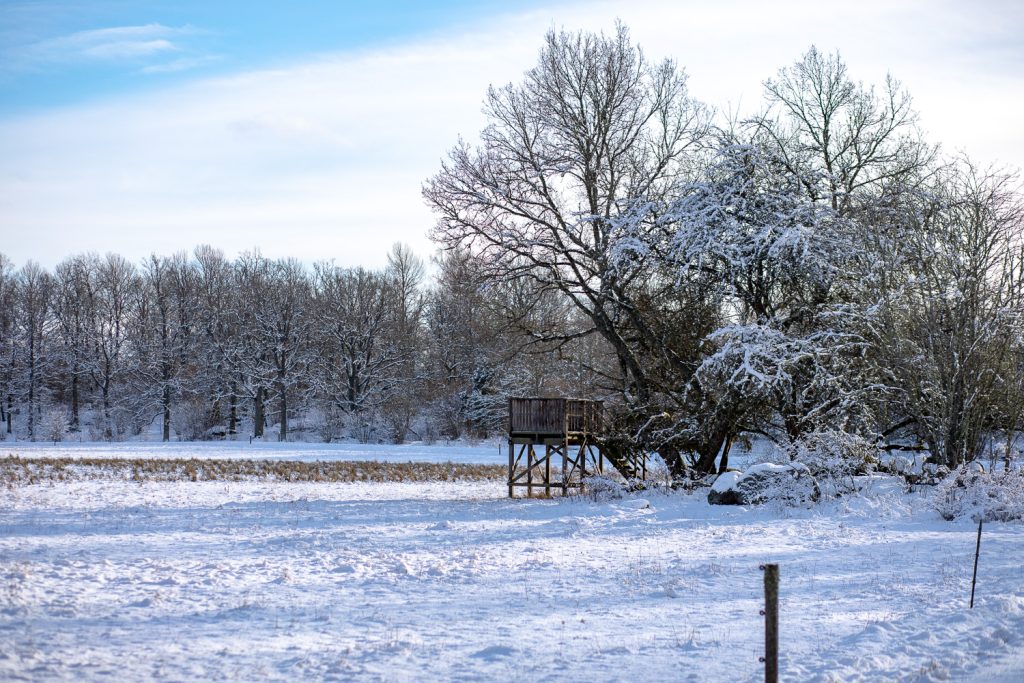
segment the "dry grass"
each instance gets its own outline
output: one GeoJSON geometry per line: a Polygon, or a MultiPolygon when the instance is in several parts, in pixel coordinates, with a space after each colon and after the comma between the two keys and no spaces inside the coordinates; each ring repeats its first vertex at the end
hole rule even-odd
{"type": "Polygon", "coordinates": [[[247,480],[301,482],[404,482],[505,480],[506,468],[500,465],[441,463],[404,463],[365,461],[314,461],[310,462],[263,460],[191,459],[25,458],[17,456],[0,457],[0,481],[8,487],[40,483],[83,480],[180,481],[243,481],[247,480]]]}

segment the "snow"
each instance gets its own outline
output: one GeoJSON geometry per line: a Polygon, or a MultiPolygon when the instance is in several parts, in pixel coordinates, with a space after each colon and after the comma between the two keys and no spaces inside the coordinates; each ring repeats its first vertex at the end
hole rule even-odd
{"type": "Polygon", "coordinates": [[[1024,524],[985,524],[975,609],[967,610],[976,528],[970,521],[942,522],[921,493],[906,496],[880,476],[862,495],[808,508],[709,506],[705,490],[598,501],[589,498],[509,500],[501,482],[388,483],[186,482],[143,483],[94,479],[0,489],[0,680],[194,679],[457,680],[760,680],[763,676],[762,576],[758,565],[777,561],[781,576],[781,668],[784,681],[1021,680],[1024,675],[1024,524]]]}
{"type": "Polygon", "coordinates": [[[744,474],[737,471],[727,471],[716,478],[712,487],[713,492],[723,493],[732,489],[738,484],[744,474]]]}
{"type": "Polygon", "coordinates": [[[171,459],[188,458],[211,459],[265,459],[299,461],[364,460],[398,462],[445,462],[483,464],[508,464],[507,444],[497,441],[468,444],[464,442],[426,444],[418,442],[399,445],[387,444],[281,442],[271,441],[152,442],[146,441],[112,442],[0,442],[0,455],[14,455],[37,458],[156,458],[171,459]]]}
{"type": "Polygon", "coordinates": [[[809,473],[808,468],[801,463],[792,463],[784,465],[775,463],[769,463],[759,463],[750,467],[743,472],[743,478],[766,472],[777,474],[787,473],[793,471],[800,471],[805,473],[809,473]]]}

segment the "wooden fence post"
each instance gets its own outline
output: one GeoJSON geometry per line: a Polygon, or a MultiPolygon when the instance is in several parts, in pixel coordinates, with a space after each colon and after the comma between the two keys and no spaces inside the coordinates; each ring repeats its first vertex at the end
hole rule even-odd
{"type": "Polygon", "coordinates": [[[765,654],[763,658],[765,665],[765,683],[777,683],[778,679],[778,603],[779,569],[778,564],[767,564],[760,566],[764,573],[765,608],[762,613],[765,617],[765,654]]]}

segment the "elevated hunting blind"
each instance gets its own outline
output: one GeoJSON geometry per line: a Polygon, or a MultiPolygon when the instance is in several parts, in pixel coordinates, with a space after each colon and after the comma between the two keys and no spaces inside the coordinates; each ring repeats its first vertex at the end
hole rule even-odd
{"type": "Polygon", "coordinates": [[[604,425],[603,402],[581,399],[559,398],[509,398],[509,454],[508,485],[509,497],[515,497],[515,488],[527,488],[527,496],[532,496],[535,488],[543,488],[545,495],[550,495],[553,488],[566,495],[571,488],[579,489],[587,474],[603,474],[606,459],[628,479],[646,476],[646,462],[626,462],[612,453],[607,453],[603,445],[602,433],[604,425]]]}

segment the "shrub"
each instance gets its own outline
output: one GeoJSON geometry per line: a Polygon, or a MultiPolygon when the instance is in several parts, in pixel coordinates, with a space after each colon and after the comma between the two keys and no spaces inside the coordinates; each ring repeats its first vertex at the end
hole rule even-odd
{"type": "Polygon", "coordinates": [[[749,468],[744,472],[726,472],[717,478],[708,495],[708,503],[713,504],[736,505],[758,505],[766,503],[774,503],[783,507],[806,506],[820,499],[819,486],[807,467],[799,462],[782,465],[773,463],[760,463],[749,468]]]}
{"type": "Polygon", "coordinates": [[[791,460],[806,465],[818,483],[824,498],[834,498],[857,490],[854,477],[871,473],[878,464],[881,454],[877,444],[862,437],[844,432],[832,430],[810,432],[804,435],[791,446],[790,453],[791,460]]]}
{"type": "Polygon", "coordinates": [[[46,439],[55,443],[63,440],[63,438],[67,430],[67,423],[66,416],[63,410],[57,409],[52,409],[46,415],[43,424],[43,433],[46,439]]]}
{"type": "Polygon", "coordinates": [[[619,482],[607,477],[601,476],[589,476],[584,481],[584,487],[587,497],[596,502],[603,502],[620,499],[624,497],[626,493],[626,486],[619,482]]]}
{"type": "Polygon", "coordinates": [[[1024,520],[1024,470],[1015,470],[987,473],[969,464],[956,470],[938,484],[933,499],[934,507],[944,519],[951,520],[968,516],[973,519],[982,519],[986,521],[1001,521],[1024,520]]]}

